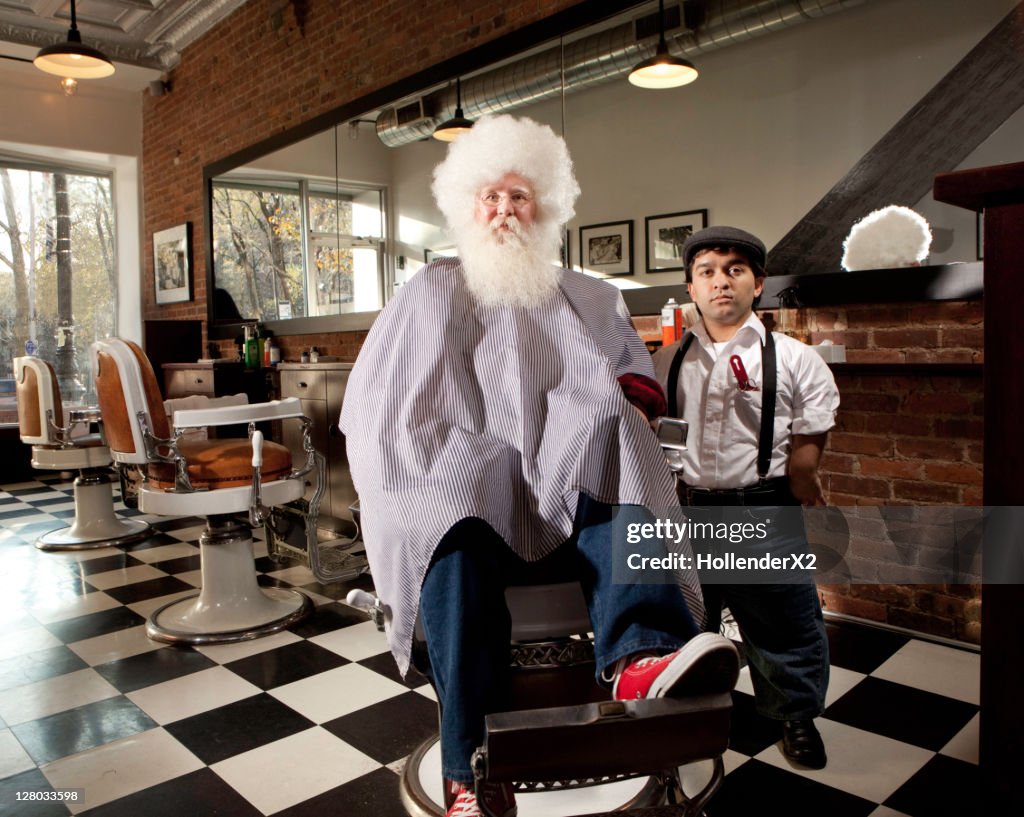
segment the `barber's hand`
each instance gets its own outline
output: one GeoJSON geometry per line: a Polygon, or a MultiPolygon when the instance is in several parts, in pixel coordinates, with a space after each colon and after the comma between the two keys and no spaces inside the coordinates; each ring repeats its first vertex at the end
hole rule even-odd
{"type": "Polygon", "coordinates": [[[804,506],[825,506],[825,502],[820,481],[816,473],[806,474],[790,473],[790,489],[796,499],[804,506]]]}

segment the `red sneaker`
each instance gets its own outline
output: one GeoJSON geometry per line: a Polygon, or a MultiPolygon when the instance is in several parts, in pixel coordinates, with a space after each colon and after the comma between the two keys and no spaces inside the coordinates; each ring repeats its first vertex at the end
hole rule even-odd
{"type": "Polygon", "coordinates": [[[627,700],[664,697],[677,697],[729,691],[735,686],[739,671],[739,657],[735,647],[729,640],[715,633],[700,633],[675,652],[664,656],[640,658],[618,673],[613,688],[613,697],[618,700],[627,700]]]}
{"type": "MultiPolygon", "coordinates": [[[[479,804],[472,784],[466,784],[445,779],[444,785],[446,817],[483,817],[484,813],[479,804]]],[[[486,783],[483,788],[483,795],[488,811],[496,817],[516,817],[517,811],[513,788],[510,784],[498,783],[486,783]]]]}

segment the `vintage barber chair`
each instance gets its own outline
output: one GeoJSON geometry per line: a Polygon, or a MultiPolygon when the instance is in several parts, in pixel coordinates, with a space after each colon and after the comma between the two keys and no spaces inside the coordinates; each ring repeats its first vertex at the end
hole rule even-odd
{"type": "Polygon", "coordinates": [[[39,470],[77,471],[78,475],[73,482],[75,514],[72,524],[40,536],[35,544],[41,550],[83,550],[130,544],[148,537],[151,531],[148,524],[140,520],[120,519],[115,513],[110,478],[111,454],[102,437],[102,424],[100,434],[88,434],[89,423],[102,423],[102,417],[96,408],[68,410],[68,425],[64,425],[64,410],[55,372],[49,363],[35,357],[18,357],[13,360],[16,385],[20,436],[23,442],[32,446],[32,466],[39,470]]]}
{"type": "Polygon", "coordinates": [[[202,584],[199,593],[175,600],[152,613],[146,627],[149,638],[170,643],[199,644],[240,641],[276,632],[304,618],[314,609],[310,598],[296,590],[258,587],[250,528],[265,524],[271,507],[299,500],[305,489],[305,475],[313,471],[322,474],[322,460],[318,462],[311,443],[306,444],[307,460],[300,469],[293,468],[291,455],[286,447],[265,440],[254,424],[272,421],[300,422],[307,430],[311,422],[303,416],[298,399],[228,407],[175,412],[173,434],[164,409],[153,368],[142,350],[130,341],[111,338],[92,345],[92,369],[112,455],[119,468],[133,470],[141,480],[138,484],[138,507],[147,514],[206,517],[206,528],[200,539],[202,584]],[[249,423],[249,439],[188,440],[181,435],[186,428],[240,424],[249,423]]]}
{"type": "MultiPolygon", "coordinates": [[[[510,711],[487,716],[485,741],[472,759],[477,783],[508,782],[515,784],[519,817],[617,812],[660,806],[656,814],[697,817],[724,779],[723,754],[728,747],[732,700],[728,692],[675,699],[615,701],[593,681],[595,670],[589,616],[579,583],[569,582],[507,588],[506,599],[512,621],[512,706],[510,711]]],[[[434,736],[415,750],[403,769],[400,785],[402,801],[411,817],[444,817],[439,738],[434,736]]],[[[686,422],[666,419],[657,429],[660,442],[673,471],[680,467],[678,451],[686,446],[686,422]]],[[[381,630],[387,613],[380,601],[364,591],[353,590],[346,602],[365,609],[381,630]]],[[[418,664],[425,660],[426,645],[414,642],[414,656],[418,664]]]]}

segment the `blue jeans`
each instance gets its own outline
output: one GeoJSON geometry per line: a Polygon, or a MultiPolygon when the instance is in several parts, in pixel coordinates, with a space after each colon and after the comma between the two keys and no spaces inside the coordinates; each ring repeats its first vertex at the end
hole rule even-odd
{"type": "MultiPolygon", "coordinates": [[[[436,549],[421,590],[419,618],[426,640],[430,674],[441,705],[441,747],[444,778],[467,783],[473,780],[470,762],[472,752],[483,743],[485,715],[507,709],[509,694],[509,648],[511,623],[504,598],[506,586],[579,578],[592,622],[598,679],[602,669],[631,654],[644,651],[663,653],[674,651],[699,631],[676,584],[613,584],[612,579],[612,507],[581,494],[573,536],[550,556],[531,564],[517,557],[490,525],[477,518],[462,519],[448,531],[436,549]]],[[[620,513],[647,514],[642,508],[620,508],[620,513]]]]}

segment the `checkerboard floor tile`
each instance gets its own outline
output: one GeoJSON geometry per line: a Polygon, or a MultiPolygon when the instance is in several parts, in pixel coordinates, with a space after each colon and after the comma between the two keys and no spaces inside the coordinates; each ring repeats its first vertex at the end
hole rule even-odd
{"type": "MultiPolygon", "coordinates": [[[[149,517],[117,504],[119,512],[151,522],[154,535],[131,547],[45,554],[32,546],[37,535],[66,524],[72,510],[73,483],[56,475],[0,489],[0,812],[21,817],[80,814],[96,817],[177,817],[188,814],[240,817],[311,817],[334,813],[363,817],[398,817],[405,814],[398,795],[398,772],[411,752],[437,730],[436,696],[422,675],[400,677],[381,635],[363,614],[338,601],[354,586],[372,590],[370,576],[350,584],[320,585],[306,568],[270,561],[260,534],[253,545],[261,584],[302,589],[319,604],[311,618],[283,632],[239,644],[168,647],[145,637],[145,617],[168,600],[192,592],[199,583],[199,520],[149,517]],[[75,804],[15,801],[16,792],[82,788],[86,799],[75,804]]],[[[845,622],[828,624],[833,674],[824,715],[818,721],[831,759],[825,770],[793,768],[781,754],[779,726],[757,715],[747,670],[737,686],[725,784],[706,809],[709,817],[777,812],[836,817],[915,817],[977,813],[978,653],[845,622]]]]}

